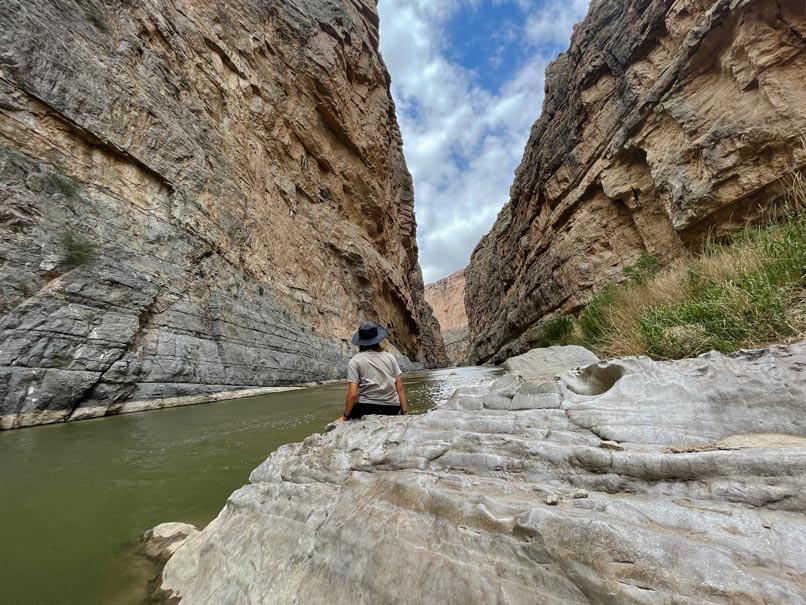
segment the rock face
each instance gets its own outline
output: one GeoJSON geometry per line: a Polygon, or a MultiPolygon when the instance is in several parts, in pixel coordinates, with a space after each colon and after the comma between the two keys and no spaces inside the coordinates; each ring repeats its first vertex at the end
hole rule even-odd
{"type": "Polygon", "coordinates": [[[548,67],[543,114],[533,127],[510,197],[490,233],[478,244],[466,273],[466,296],[474,363],[526,350],[543,320],[554,315],[578,311],[604,285],[622,278],[622,268],[635,262],[644,251],[666,262],[700,243],[710,230],[720,233],[739,226],[779,202],[789,172],[806,164],[802,134],[806,129],[806,4],[800,0],[601,0],[592,2],[588,16],[575,30],[569,50],[548,67]],[[509,343],[508,352],[496,356],[509,343]]]}
{"type": "Polygon", "coordinates": [[[464,269],[447,277],[425,286],[425,300],[431,306],[434,315],[439,322],[447,356],[454,365],[461,364],[468,355],[469,336],[467,315],[465,309],[465,284],[464,269]]]}
{"type": "Polygon", "coordinates": [[[0,429],[62,420],[92,413],[116,413],[122,403],[341,377],[350,349],[347,340],[359,322],[371,319],[387,325],[393,345],[418,364],[437,364],[438,333],[434,333],[417,259],[411,178],[406,168],[386,70],[378,53],[378,19],[374,2],[359,0],[266,1],[129,3],[8,1],[0,13],[0,320],[0,429]]]}
{"type": "Polygon", "coordinates": [[[186,603],[314,603],[337,599],[346,603],[520,603],[621,605],[662,603],[746,605],[803,604],[806,582],[806,343],[726,356],[711,354],[675,363],[658,363],[645,358],[627,358],[566,370],[553,380],[537,383],[512,375],[482,386],[461,389],[447,402],[428,414],[393,419],[377,417],[337,425],[331,431],[279,449],[251,474],[251,483],[235,492],[215,521],[178,548],[163,570],[162,587],[186,603]]]}

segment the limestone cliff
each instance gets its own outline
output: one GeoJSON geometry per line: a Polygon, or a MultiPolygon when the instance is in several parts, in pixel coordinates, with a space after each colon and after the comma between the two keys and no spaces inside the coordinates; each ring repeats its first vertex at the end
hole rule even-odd
{"type": "Polygon", "coordinates": [[[497,360],[527,348],[545,317],[579,310],[603,285],[621,278],[623,268],[635,262],[644,251],[666,261],[699,244],[708,232],[733,229],[779,201],[788,172],[806,165],[803,135],[806,130],[806,4],[800,0],[593,0],[587,17],[575,30],[569,50],[548,67],[543,114],[534,125],[507,204],[489,234],[477,246],[467,272],[467,304],[474,361],[497,360]]]}
{"type": "Polygon", "coordinates": [[[161,586],[186,604],[307,603],[343,603],[445,603],[581,605],[764,605],[802,605],[806,588],[806,420],[803,414],[806,343],[728,356],[713,354],[674,363],[658,363],[645,358],[620,359],[552,373],[592,358],[589,352],[546,349],[517,365],[536,381],[510,375],[487,385],[463,388],[428,414],[394,418],[377,416],[332,427],[332,431],[281,447],[251,474],[250,483],[233,493],[217,518],[180,545],[172,540],[161,586]]]}
{"type": "Polygon", "coordinates": [[[155,0],[135,3],[106,0],[7,0],[0,14],[0,293],[0,429],[115,412],[123,402],[341,377],[350,348],[347,340],[358,323],[371,318],[388,326],[391,342],[417,363],[434,365],[439,337],[433,330],[417,259],[411,178],[406,168],[386,70],[378,51],[378,20],[375,3],[362,0],[234,0],[228,3],[155,0]]]}
{"type": "Polygon", "coordinates": [[[463,362],[468,355],[468,321],[465,309],[465,278],[463,269],[447,277],[425,286],[425,300],[431,306],[434,315],[439,322],[447,356],[451,363],[455,365],[463,362]]]}

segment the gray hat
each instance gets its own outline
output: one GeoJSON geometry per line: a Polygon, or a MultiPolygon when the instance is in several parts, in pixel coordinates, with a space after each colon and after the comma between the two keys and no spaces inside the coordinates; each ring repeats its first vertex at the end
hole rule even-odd
{"type": "Polygon", "coordinates": [[[386,329],[372,322],[366,322],[368,323],[361,324],[358,330],[352,337],[352,344],[359,346],[371,346],[380,343],[387,335],[386,329]]]}

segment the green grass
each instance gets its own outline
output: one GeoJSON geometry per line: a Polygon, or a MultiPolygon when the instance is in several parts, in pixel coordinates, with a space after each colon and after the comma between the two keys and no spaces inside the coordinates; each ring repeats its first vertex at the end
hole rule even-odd
{"type": "Polygon", "coordinates": [[[627,279],[639,285],[644,283],[659,272],[662,267],[658,258],[648,254],[643,251],[637,262],[622,271],[627,279]]]}
{"type": "Polygon", "coordinates": [[[624,270],[625,281],[610,286],[593,297],[580,316],[573,333],[580,343],[603,356],[646,354],[656,358],[682,358],[713,350],[727,353],[743,348],[754,348],[804,337],[806,329],[806,215],[797,211],[805,206],[797,202],[804,197],[802,191],[794,199],[786,211],[764,226],[745,228],[735,233],[728,243],[710,243],[700,256],[681,260],[662,271],[658,260],[644,254],[636,264],[624,270]]]}
{"type": "Polygon", "coordinates": [[[568,315],[562,315],[550,320],[544,324],[540,336],[530,344],[534,347],[546,347],[554,345],[560,345],[571,344],[572,335],[574,327],[574,322],[572,317],[568,315]]]}

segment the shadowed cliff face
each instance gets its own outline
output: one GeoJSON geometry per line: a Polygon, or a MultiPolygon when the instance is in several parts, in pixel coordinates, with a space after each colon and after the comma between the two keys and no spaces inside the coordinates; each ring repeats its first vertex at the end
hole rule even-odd
{"type": "Polygon", "coordinates": [[[0,428],[68,419],[87,408],[113,414],[120,402],[340,377],[351,349],[347,340],[359,322],[371,319],[388,326],[391,342],[414,361],[435,365],[440,337],[433,330],[417,259],[411,178],[406,168],[386,70],[378,53],[378,20],[374,4],[356,0],[306,2],[238,0],[229,3],[156,1],[134,4],[95,0],[55,2],[11,0],[0,14],[0,275],[0,428]]]}
{"type": "Polygon", "coordinates": [[[593,0],[588,17],[575,30],[570,49],[547,69],[543,115],[534,125],[507,204],[489,234],[477,246],[466,274],[466,299],[472,342],[471,361],[496,360],[529,348],[545,316],[578,311],[605,284],[622,278],[622,270],[645,252],[667,261],[702,242],[709,230],[719,232],[733,229],[780,201],[788,171],[806,165],[802,136],[806,129],[806,4],[798,0],[632,0],[625,2],[593,0]]]}

